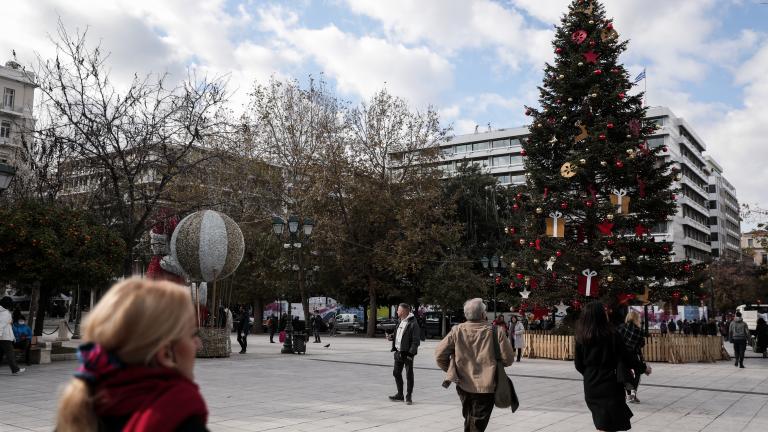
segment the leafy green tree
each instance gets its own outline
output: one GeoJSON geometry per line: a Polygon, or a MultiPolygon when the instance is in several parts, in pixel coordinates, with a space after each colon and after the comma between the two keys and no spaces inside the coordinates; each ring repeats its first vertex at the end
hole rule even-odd
{"type": "MultiPolygon", "coordinates": [[[[40,305],[36,317],[44,317],[48,299],[59,288],[68,284],[79,283],[94,286],[107,284],[120,274],[125,254],[125,244],[118,234],[100,224],[96,223],[81,211],[70,209],[61,205],[34,201],[17,202],[14,206],[0,209],[0,274],[20,285],[28,285],[39,291],[40,305]]],[[[43,319],[36,319],[34,331],[37,336],[42,335],[43,319]]]]}
{"type": "Polygon", "coordinates": [[[514,282],[518,289],[529,288],[531,303],[550,306],[560,301],[599,299],[609,303],[625,303],[651,288],[650,299],[676,300],[695,293],[697,285],[685,284],[698,269],[689,262],[671,262],[671,244],[654,241],[651,231],[678,211],[673,186],[675,172],[663,146],[650,147],[647,139],[657,126],[645,120],[646,109],[642,103],[642,94],[629,95],[633,85],[618,56],[627,48],[627,41],[621,42],[611,19],[607,19],[602,5],[598,0],[574,0],[556,29],[553,44],[556,55],[554,64],[546,64],[539,100],[540,108],[526,108],[533,124],[523,150],[528,176],[527,187],[516,191],[511,223],[507,231],[513,241],[505,256],[515,257],[514,282]]]}

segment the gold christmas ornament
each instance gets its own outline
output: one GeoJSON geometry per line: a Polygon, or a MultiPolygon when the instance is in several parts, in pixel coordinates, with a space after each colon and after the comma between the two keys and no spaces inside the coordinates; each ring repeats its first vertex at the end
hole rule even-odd
{"type": "Polygon", "coordinates": [[[536,213],[539,214],[543,213],[543,209],[541,207],[537,207],[535,210],[536,213]]]}
{"type": "Polygon", "coordinates": [[[600,162],[601,166],[605,167],[606,165],[607,167],[607,163],[606,161],[602,161],[600,162]]]}
{"type": "Polygon", "coordinates": [[[577,171],[577,167],[573,164],[569,162],[566,162],[561,166],[560,171],[561,176],[565,178],[571,178],[576,175],[577,171]]]}
{"type": "Polygon", "coordinates": [[[608,282],[612,282],[614,281],[614,277],[612,275],[608,275],[606,278],[606,279],[608,282]]]}
{"type": "Polygon", "coordinates": [[[581,165],[585,165],[587,161],[585,160],[587,159],[580,159],[579,162],[581,165]]]}
{"type": "Polygon", "coordinates": [[[520,239],[519,242],[520,245],[525,245],[525,239],[520,239]]]}
{"type": "Polygon", "coordinates": [[[570,271],[576,271],[576,268],[574,266],[570,266],[570,271]]]}
{"type": "Polygon", "coordinates": [[[583,66],[584,63],[583,62],[579,62],[578,65],[579,66],[583,66]]]}
{"type": "Polygon", "coordinates": [[[595,98],[598,96],[596,93],[592,93],[591,95],[590,93],[590,97],[595,98]]]}
{"type": "Polygon", "coordinates": [[[534,258],[533,261],[534,264],[539,264],[540,260],[538,258],[534,258]]]}
{"type": "Polygon", "coordinates": [[[608,220],[612,220],[614,219],[614,215],[612,214],[608,214],[607,217],[608,220]]]}
{"type": "Polygon", "coordinates": [[[627,260],[626,256],[620,256],[619,260],[621,263],[625,263],[627,260]]]}
{"type": "Polygon", "coordinates": [[[514,261],[510,263],[510,267],[514,269],[514,267],[515,269],[517,265],[516,262],[514,262],[514,261]]]}
{"type": "Polygon", "coordinates": [[[618,38],[618,33],[615,29],[606,27],[601,32],[601,41],[605,42],[613,40],[618,38]]]}

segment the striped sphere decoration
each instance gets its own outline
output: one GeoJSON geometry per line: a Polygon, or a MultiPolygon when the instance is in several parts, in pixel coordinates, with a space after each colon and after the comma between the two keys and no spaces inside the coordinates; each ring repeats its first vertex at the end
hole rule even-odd
{"type": "Polygon", "coordinates": [[[235,271],[241,262],[244,255],[244,237],[238,225],[228,216],[220,212],[209,210],[202,210],[189,215],[182,219],[173,233],[170,244],[171,254],[193,281],[199,281],[212,282],[226,277],[235,271]]]}

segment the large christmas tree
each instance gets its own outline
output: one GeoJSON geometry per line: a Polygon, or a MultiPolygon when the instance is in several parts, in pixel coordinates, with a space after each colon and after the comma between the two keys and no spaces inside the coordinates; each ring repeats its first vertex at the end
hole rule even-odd
{"type": "Polygon", "coordinates": [[[524,298],[523,302],[541,311],[562,301],[576,306],[591,299],[600,299],[610,304],[663,300],[675,303],[693,295],[698,287],[691,279],[697,267],[687,261],[673,260],[671,244],[655,240],[651,233],[654,227],[667,221],[677,210],[674,186],[677,170],[665,157],[666,147],[650,147],[646,139],[657,127],[646,119],[641,94],[630,95],[632,85],[628,72],[619,61],[619,56],[627,47],[598,1],[574,0],[557,28],[554,41],[555,63],[546,65],[538,108],[526,107],[526,114],[532,118],[529,137],[523,149],[528,177],[527,186],[515,192],[511,222],[506,231],[511,239],[511,249],[504,254],[510,267],[510,287],[524,298]]]}

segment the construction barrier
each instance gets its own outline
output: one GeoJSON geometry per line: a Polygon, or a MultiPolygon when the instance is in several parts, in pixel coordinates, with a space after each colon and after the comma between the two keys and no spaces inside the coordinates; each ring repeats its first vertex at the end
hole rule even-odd
{"type": "MultiPolygon", "coordinates": [[[[646,361],[651,362],[685,363],[706,362],[715,362],[721,360],[729,360],[731,356],[726,352],[722,336],[663,335],[651,333],[646,339],[646,344],[642,351],[646,361]]],[[[524,334],[525,344],[523,355],[529,358],[540,358],[560,360],[573,360],[575,353],[575,337],[570,335],[555,335],[548,331],[529,331],[524,334]]]]}

